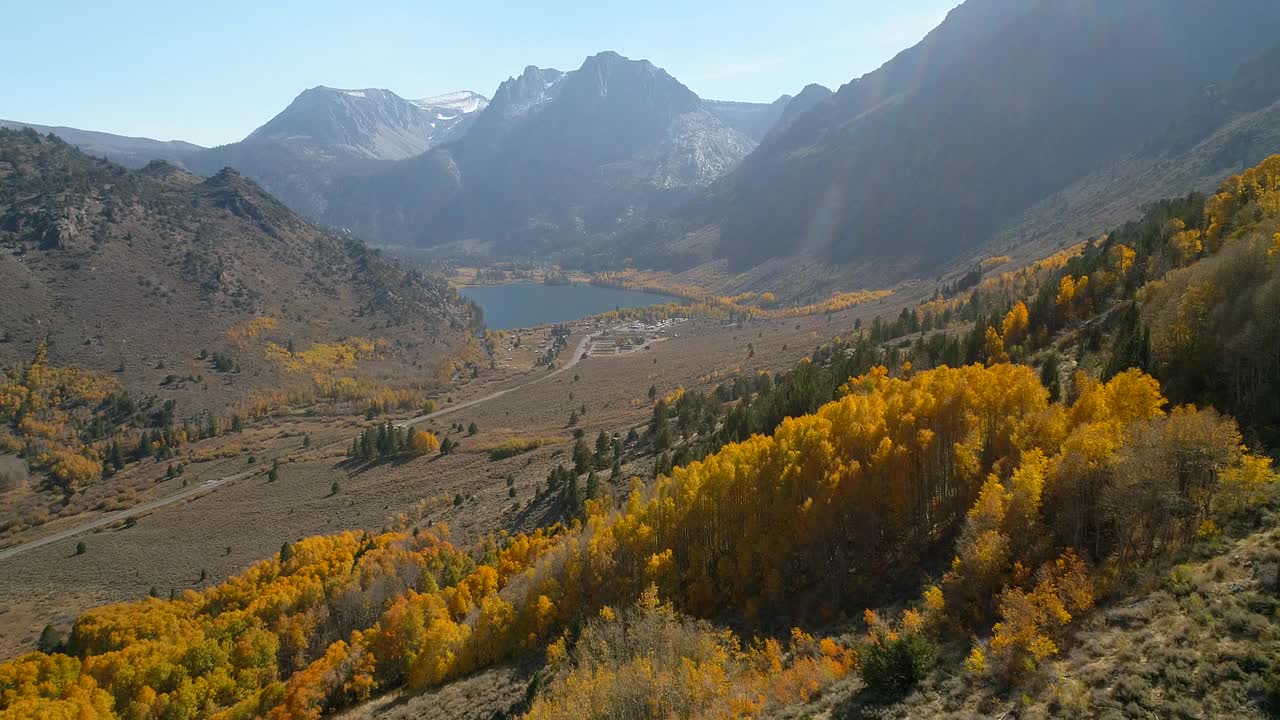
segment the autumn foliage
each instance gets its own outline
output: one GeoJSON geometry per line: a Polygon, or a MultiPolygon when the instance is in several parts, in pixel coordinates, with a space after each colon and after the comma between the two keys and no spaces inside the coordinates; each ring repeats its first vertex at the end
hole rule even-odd
{"type": "Polygon", "coordinates": [[[112,377],[73,368],[56,367],[49,362],[46,347],[42,342],[31,363],[0,377],[0,452],[21,450],[33,467],[47,471],[53,480],[67,490],[75,491],[99,479],[103,471],[102,453],[90,437],[82,437],[82,429],[94,418],[96,408],[120,387],[112,377]]]}
{"type": "Polygon", "coordinates": [[[525,717],[531,720],[679,717],[688,718],[744,718],[757,716],[770,704],[791,704],[810,700],[829,684],[856,669],[856,653],[829,639],[819,640],[795,628],[786,644],[770,638],[745,649],[734,633],[678,614],[669,604],[660,603],[655,588],[649,588],[634,605],[619,613],[607,607],[589,622],[569,652],[562,637],[547,650],[552,681],[548,692],[538,698],[525,717]]]}
{"type": "Polygon", "coordinates": [[[343,535],[305,539],[219,586],[168,601],[154,599],[96,609],[77,620],[68,642],[69,658],[33,654],[0,667],[0,717],[17,717],[13,708],[47,706],[84,717],[313,718],[397,686],[428,688],[527,652],[541,651],[575,623],[598,617],[588,637],[603,638],[601,653],[583,643],[534,717],[559,717],[581,697],[607,702],[655,688],[682,688],[688,714],[755,715],[765,703],[812,696],[860,661],[840,644],[795,636],[787,653],[773,640],[744,654],[734,638],[676,618],[667,611],[708,618],[727,613],[756,620],[779,612],[831,618],[959,529],[955,562],[940,586],[926,591],[922,609],[878,630],[862,654],[887,668],[914,668],[929,655],[921,634],[949,625],[989,638],[974,650],[984,671],[1021,672],[1062,649],[1073,618],[1093,604],[1092,565],[1148,554],[1181,541],[1225,506],[1247,502],[1274,479],[1265,461],[1246,455],[1229,419],[1187,406],[1168,413],[1157,382],[1135,370],[1103,383],[1079,375],[1071,404],[1052,403],[1032,368],[997,363],[891,374],[882,367],[848,381],[838,400],[669,473],[647,488],[638,485],[620,509],[590,501],[584,522],[455,548],[444,528],[421,534],[343,535]],[[646,633],[684,638],[675,654],[643,641],[646,633]],[[618,627],[646,627],[632,646],[611,644],[618,627]],[[2,679],[55,670],[56,684],[2,679]]]}

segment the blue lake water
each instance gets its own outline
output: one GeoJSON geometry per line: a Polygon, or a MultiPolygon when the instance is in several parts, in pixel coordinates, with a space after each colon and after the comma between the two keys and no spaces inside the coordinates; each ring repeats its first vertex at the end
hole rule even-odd
{"type": "Polygon", "coordinates": [[[461,288],[461,294],[474,302],[483,310],[486,328],[500,330],[566,322],[621,308],[638,307],[682,301],[678,298],[651,293],[593,286],[584,284],[564,285],[549,285],[538,283],[515,283],[461,288]]]}

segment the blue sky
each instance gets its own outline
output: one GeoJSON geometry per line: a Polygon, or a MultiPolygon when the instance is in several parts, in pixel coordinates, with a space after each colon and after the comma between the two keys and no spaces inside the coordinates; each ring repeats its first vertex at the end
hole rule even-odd
{"type": "Polygon", "coordinates": [[[490,96],[498,83],[529,65],[573,70],[589,55],[606,49],[655,62],[705,98],[768,102],[814,81],[834,88],[873,69],[925,36],[959,0],[801,0],[790,2],[743,0],[627,3],[544,0],[537,2],[330,2],[326,0],[195,3],[142,0],[75,2],[49,0],[39,3],[14,3],[7,9],[0,100],[0,118],[213,145],[239,140],[284,107],[303,89],[317,85],[349,88],[384,87],[411,99],[465,88],[490,96]]]}

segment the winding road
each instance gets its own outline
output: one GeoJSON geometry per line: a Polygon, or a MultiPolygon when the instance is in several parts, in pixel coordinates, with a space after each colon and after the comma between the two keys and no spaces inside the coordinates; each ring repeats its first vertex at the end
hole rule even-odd
{"type": "MultiPolygon", "coordinates": [[[[0,550],[0,562],[4,561],[41,547],[66,540],[87,532],[125,520],[129,517],[161,508],[207,492],[228,483],[267,473],[268,468],[260,467],[213,479],[162,498],[140,504],[124,510],[111,513],[54,534],[0,550]]],[[[567,363],[556,369],[520,385],[495,392],[439,410],[417,416],[397,424],[401,427],[411,427],[426,421],[481,404],[526,388],[560,374],[575,366],[583,357],[591,341],[597,336],[593,333],[583,337],[567,363]]],[[[316,453],[347,446],[347,441],[341,441],[317,448],[316,453]]]]}

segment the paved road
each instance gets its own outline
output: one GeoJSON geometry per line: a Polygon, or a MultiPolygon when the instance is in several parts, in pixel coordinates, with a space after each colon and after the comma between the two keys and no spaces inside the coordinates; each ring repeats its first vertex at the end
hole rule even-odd
{"type": "MultiPolygon", "coordinates": [[[[109,514],[57,533],[5,549],[0,550],[0,562],[46,545],[66,540],[86,532],[124,520],[131,516],[158,509],[208,491],[227,483],[266,473],[267,468],[261,467],[206,481],[174,494],[138,505],[125,510],[109,514]]],[[[565,365],[523,384],[450,406],[434,412],[420,415],[399,424],[403,427],[411,427],[431,419],[469,408],[528,387],[569,370],[581,360],[594,334],[589,334],[580,341],[571,358],[565,365]]],[[[320,451],[348,446],[347,441],[339,441],[318,449],[320,451]]]]}

